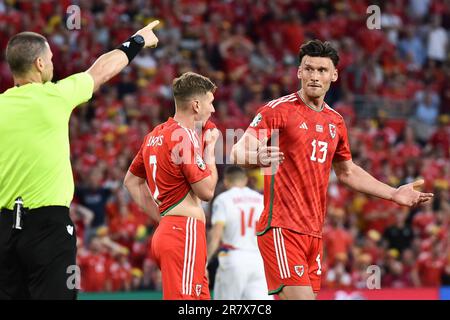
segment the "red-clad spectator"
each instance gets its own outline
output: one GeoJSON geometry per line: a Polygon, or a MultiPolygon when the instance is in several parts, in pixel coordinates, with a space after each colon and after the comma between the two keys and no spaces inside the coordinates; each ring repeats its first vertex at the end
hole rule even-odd
{"type": "Polygon", "coordinates": [[[382,30],[371,30],[367,28],[362,27],[357,29],[356,39],[363,48],[366,53],[371,54],[377,53],[381,49],[386,48],[389,44],[382,30]]]}
{"type": "MultiPolygon", "coordinates": [[[[220,43],[219,49],[222,57],[224,61],[225,70],[231,79],[240,80],[248,71],[248,66],[249,58],[250,54],[254,47],[252,43],[243,33],[241,30],[241,34],[231,37],[220,43]]],[[[242,26],[238,26],[238,29],[244,27],[242,26]]]]}
{"type": "Polygon", "coordinates": [[[360,247],[356,247],[357,251],[360,251],[360,254],[368,256],[371,262],[375,264],[380,264],[384,256],[384,252],[383,248],[379,245],[381,238],[381,234],[375,230],[371,230],[367,232],[367,236],[364,239],[363,245],[360,247]]]}
{"type": "Polygon", "coordinates": [[[341,184],[334,181],[331,181],[329,185],[328,194],[328,204],[330,207],[339,208],[345,208],[347,205],[351,200],[352,194],[353,196],[352,191],[347,188],[341,184]]]}
{"type": "Polygon", "coordinates": [[[408,159],[416,159],[420,157],[422,152],[421,148],[415,140],[414,133],[411,127],[405,127],[404,138],[403,142],[399,143],[396,148],[396,158],[401,160],[402,164],[408,159]]]}
{"type": "Polygon", "coordinates": [[[347,260],[347,256],[344,254],[340,254],[336,256],[337,257],[333,265],[327,269],[324,279],[324,284],[322,285],[326,288],[339,290],[342,289],[346,289],[351,288],[352,284],[352,278],[350,274],[347,270],[345,263],[347,260]]]}
{"type": "MultiPolygon", "coordinates": [[[[4,92],[5,91],[9,88],[13,86],[13,81],[11,76],[10,71],[6,63],[2,61],[0,63],[0,92],[4,92]]],[[[0,35],[0,39],[2,37],[1,33],[0,35]]],[[[0,45],[2,45],[1,42],[0,45]]]]}
{"type": "Polygon", "coordinates": [[[355,125],[356,115],[354,108],[354,97],[350,92],[346,92],[343,98],[339,102],[334,105],[334,109],[341,114],[345,121],[349,126],[355,125]]]}
{"type": "Polygon", "coordinates": [[[71,219],[75,225],[77,239],[84,239],[86,229],[88,229],[94,217],[94,213],[90,210],[80,204],[73,202],[70,207],[70,211],[69,211],[71,219]]]}
{"type": "Polygon", "coordinates": [[[106,249],[102,243],[102,240],[98,237],[93,237],[89,246],[89,250],[84,250],[78,254],[77,260],[77,264],[80,268],[82,276],[81,279],[81,290],[87,292],[100,292],[106,290],[107,270],[109,263],[109,257],[107,256],[106,249]]]}
{"type": "Polygon", "coordinates": [[[390,201],[370,198],[363,207],[362,211],[363,229],[366,233],[370,230],[374,230],[380,233],[382,233],[388,225],[392,224],[395,220],[396,209],[398,211],[398,207],[390,201]]]}
{"type": "Polygon", "coordinates": [[[430,157],[424,158],[422,161],[422,169],[420,174],[426,181],[424,188],[428,190],[431,190],[436,187],[436,184],[443,182],[443,187],[450,185],[450,178],[447,171],[447,175],[445,170],[449,170],[447,164],[449,162],[442,157],[438,157],[437,151],[432,153],[431,153],[430,157]]]}
{"type": "Polygon", "coordinates": [[[131,251],[136,237],[138,228],[140,224],[132,209],[136,209],[135,204],[130,202],[126,197],[126,193],[123,189],[119,189],[114,192],[114,199],[106,205],[107,222],[111,239],[119,243],[127,248],[131,251]]]}
{"type": "Polygon", "coordinates": [[[434,148],[436,150],[440,150],[441,154],[446,158],[450,158],[450,119],[449,115],[443,115],[439,117],[438,126],[436,130],[432,135],[429,140],[430,147],[434,148]]]}
{"type": "Polygon", "coordinates": [[[369,72],[365,67],[365,55],[363,51],[359,50],[355,53],[354,63],[348,66],[348,68],[341,73],[342,78],[341,82],[344,88],[354,94],[365,94],[368,89],[370,78],[369,72]]]}
{"type": "Polygon", "coordinates": [[[115,292],[120,291],[130,291],[131,287],[132,275],[132,268],[127,257],[129,251],[125,249],[121,252],[117,252],[114,258],[109,265],[108,270],[108,278],[106,284],[107,291],[115,292]]]}
{"type": "Polygon", "coordinates": [[[407,275],[410,275],[410,280],[413,281],[412,272],[413,269],[415,268],[416,258],[415,254],[413,249],[407,249],[402,252],[401,259],[402,264],[403,268],[403,273],[407,275]]]}
{"type": "Polygon", "coordinates": [[[432,203],[428,202],[421,205],[421,210],[416,213],[412,221],[412,226],[414,231],[416,235],[423,239],[429,237],[429,231],[426,229],[435,222],[436,218],[434,213],[432,209],[432,203]]]}
{"type": "Polygon", "coordinates": [[[303,44],[305,36],[305,31],[303,25],[302,27],[302,22],[298,13],[294,11],[289,11],[288,15],[285,22],[281,24],[280,29],[282,30],[283,38],[291,54],[296,55],[298,54],[299,44],[303,44]]]}
{"type": "Polygon", "coordinates": [[[129,258],[130,263],[133,267],[142,268],[145,261],[148,250],[147,233],[146,229],[143,225],[139,225],[137,232],[137,237],[132,246],[129,258]]]}
{"type": "Polygon", "coordinates": [[[390,149],[388,146],[387,139],[381,134],[379,134],[374,137],[372,148],[368,149],[366,154],[367,158],[371,161],[372,169],[372,174],[378,178],[382,176],[383,165],[390,157],[390,149]]]}
{"type": "Polygon", "coordinates": [[[335,208],[330,210],[328,215],[329,219],[329,225],[324,229],[323,236],[323,244],[326,249],[327,253],[327,260],[330,265],[334,265],[337,256],[346,256],[350,253],[353,242],[353,238],[350,232],[344,228],[345,211],[339,208],[335,208]]]}
{"type": "Polygon", "coordinates": [[[383,278],[381,284],[382,287],[397,288],[407,288],[413,286],[413,282],[410,274],[405,272],[404,271],[404,267],[401,261],[400,261],[395,257],[391,257],[387,262],[385,267],[386,273],[383,278]]]}
{"type": "Polygon", "coordinates": [[[361,253],[356,256],[352,267],[351,276],[352,287],[359,289],[367,289],[367,281],[370,274],[367,271],[369,266],[374,262],[369,254],[365,253],[361,253]]]}
{"type": "Polygon", "coordinates": [[[415,269],[413,270],[413,274],[415,274],[415,278],[418,279],[417,286],[432,287],[436,287],[440,286],[441,282],[441,278],[447,261],[446,257],[441,256],[443,252],[439,252],[439,249],[437,245],[435,245],[430,252],[423,252],[419,255],[417,260],[415,269]]]}

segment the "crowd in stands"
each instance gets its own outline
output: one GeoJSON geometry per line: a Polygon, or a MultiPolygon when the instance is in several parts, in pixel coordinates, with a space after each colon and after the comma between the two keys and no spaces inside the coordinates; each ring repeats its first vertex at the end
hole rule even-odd
{"type": "MultiPolygon", "coordinates": [[[[401,208],[389,202],[355,193],[339,184],[332,174],[329,190],[328,216],[324,231],[323,288],[364,288],[369,275],[367,268],[372,265],[381,267],[382,287],[414,287],[450,285],[450,0],[403,0],[381,1],[347,0],[152,0],[36,1],[0,0],[0,93],[14,85],[4,57],[4,49],[9,38],[17,32],[28,30],[46,35],[53,52],[55,80],[86,70],[99,55],[116,47],[153,18],[162,21],[156,30],[159,40],[158,48],[143,50],[124,71],[100,89],[88,103],[76,109],[70,120],[71,157],[76,187],[71,216],[76,223],[79,265],[82,273],[82,290],[88,292],[142,290],[161,290],[161,277],[149,251],[155,225],[131,200],[121,182],[145,135],[174,113],[171,81],[185,71],[194,71],[210,77],[218,86],[215,96],[215,113],[212,120],[224,134],[226,129],[245,129],[259,108],[268,101],[300,89],[297,74],[299,45],[310,39],[328,40],[339,50],[339,80],[332,85],[325,101],[345,117],[354,161],[379,179],[395,187],[421,177],[425,179],[424,190],[435,193],[434,200],[417,208],[401,208]],[[373,3],[381,7],[381,29],[368,29],[366,9],[373,3]],[[70,15],[66,10],[72,3],[80,7],[81,27],[70,31],[65,24],[70,15]]],[[[250,182],[255,189],[262,190],[262,179],[258,171],[252,171],[250,182]]],[[[224,190],[220,180],[216,194],[224,190]]],[[[205,205],[209,221],[209,206],[205,205]]]]}

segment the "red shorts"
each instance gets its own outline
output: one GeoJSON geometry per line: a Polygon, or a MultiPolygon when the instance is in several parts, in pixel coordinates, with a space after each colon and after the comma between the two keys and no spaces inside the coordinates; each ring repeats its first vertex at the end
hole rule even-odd
{"type": "Polygon", "coordinates": [[[321,277],[322,239],[308,235],[297,233],[288,229],[280,228],[271,228],[262,235],[258,236],[258,246],[263,259],[266,278],[269,294],[276,294],[280,292],[284,286],[311,286],[315,294],[320,290],[321,277]]]}
{"type": "Polygon", "coordinates": [[[181,299],[186,300],[210,300],[209,285],[206,275],[207,252],[205,223],[192,217],[178,216],[165,216],[162,219],[153,236],[151,246],[152,254],[161,270],[162,280],[163,300],[170,300],[181,299]]]}

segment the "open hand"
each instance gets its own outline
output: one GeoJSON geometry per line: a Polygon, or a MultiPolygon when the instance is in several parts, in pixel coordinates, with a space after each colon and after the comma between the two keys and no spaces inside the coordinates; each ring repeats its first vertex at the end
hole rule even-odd
{"type": "Polygon", "coordinates": [[[423,193],[413,189],[416,187],[418,187],[424,184],[424,179],[420,179],[415,181],[408,184],[403,185],[397,188],[393,195],[392,200],[398,204],[405,206],[412,207],[425,202],[429,201],[435,195],[432,193],[423,193]]]}

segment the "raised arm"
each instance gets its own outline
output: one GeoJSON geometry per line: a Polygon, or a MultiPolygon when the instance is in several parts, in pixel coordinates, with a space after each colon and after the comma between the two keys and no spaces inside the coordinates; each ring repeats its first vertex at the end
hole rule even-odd
{"type": "Polygon", "coordinates": [[[128,64],[142,48],[151,47],[156,47],[158,40],[152,29],[159,24],[158,20],[152,22],[145,27],[136,32],[132,37],[125,41],[119,49],[115,49],[100,56],[86,72],[90,74],[94,81],[94,91],[96,91],[100,86],[108,81],[128,65],[128,64]],[[138,35],[142,37],[144,41],[143,43],[139,43],[140,37],[138,35]]]}
{"type": "Polygon", "coordinates": [[[195,183],[191,184],[191,187],[194,192],[201,200],[206,201],[210,201],[214,196],[215,189],[218,179],[218,174],[216,165],[215,152],[215,145],[219,136],[219,133],[217,129],[210,129],[205,134],[205,141],[204,160],[206,164],[208,169],[211,171],[211,175],[195,183]]]}
{"type": "Polygon", "coordinates": [[[418,180],[408,184],[403,185],[397,188],[394,188],[376,179],[363,169],[350,160],[332,163],[338,180],[351,188],[358,191],[384,199],[390,200],[400,205],[411,207],[427,201],[433,197],[433,193],[424,193],[414,190],[415,187],[418,187],[425,182],[422,180],[418,180]]]}

